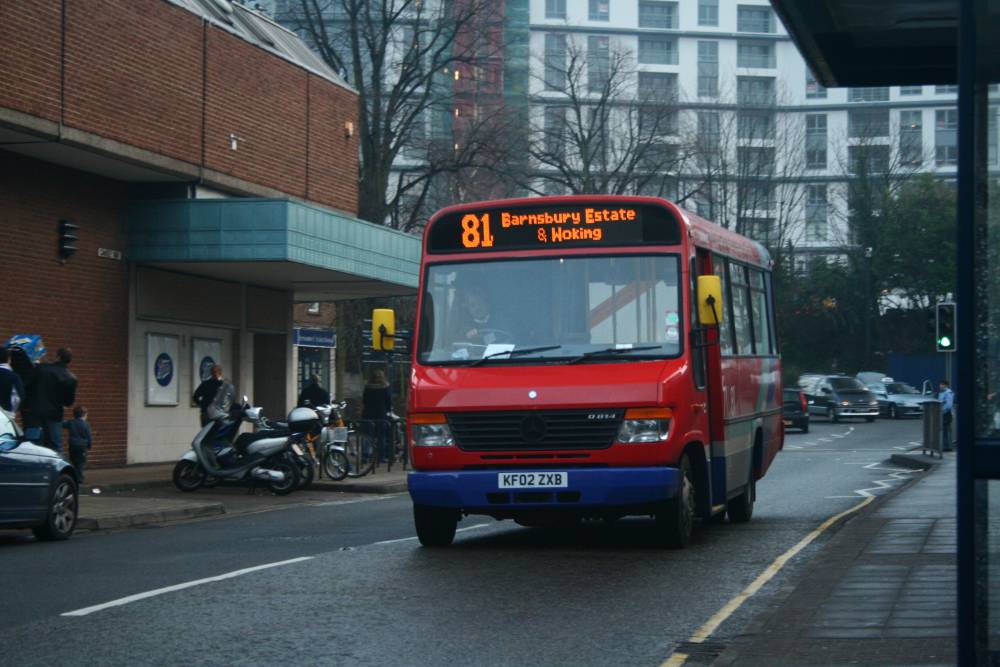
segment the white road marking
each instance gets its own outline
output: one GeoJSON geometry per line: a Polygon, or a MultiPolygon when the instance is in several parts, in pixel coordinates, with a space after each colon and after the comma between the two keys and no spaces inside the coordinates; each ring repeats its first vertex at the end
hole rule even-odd
{"type": "MultiPolygon", "coordinates": [[[[393,544],[419,539],[415,536],[375,542],[368,546],[393,544]]],[[[476,524],[474,525],[457,529],[455,533],[463,532],[487,527],[491,524],[476,524]]]]}
{"type": "Polygon", "coordinates": [[[76,617],[85,616],[106,609],[124,605],[134,602],[208,583],[221,581],[254,572],[310,560],[315,557],[307,556],[245,568],[215,576],[174,585],[132,595],[96,605],[79,609],[61,614],[61,616],[69,616],[76,617]]]}
{"type": "Polygon", "coordinates": [[[833,441],[832,440],[828,438],[818,438],[818,441],[821,442],[829,443],[833,441]]]}
{"type": "Polygon", "coordinates": [[[876,471],[889,473],[887,479],[873,480],[873,486],[855,490],[852,495],[846,495],[828,496],[824,499],[837,499],[863,497],[873,497],[882,491],[887,491],[906,479],[906,476],[920,471],[914,469],[886,468],[880,467],[880,462],[845,462],[845,465],[859,465],[866,469],[876,471]]]}

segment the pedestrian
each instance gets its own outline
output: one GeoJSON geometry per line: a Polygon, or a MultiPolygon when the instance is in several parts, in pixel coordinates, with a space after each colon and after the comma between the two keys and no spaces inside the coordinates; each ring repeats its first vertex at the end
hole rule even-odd
{"type": "Polygon", "coordinates": [[[88,412],[86,408],[78,405],[73,410],[74,419],[63,421],[63,426],[68,432],[68,440],[70,461],[77,470],[79,482],[83,482],[85,468],[89,451],[92,445],[92,433],[87,418],[88,412]]]}
{"type": "Polygon", "coordinates": [[[15,372],[10,364],[10,350],[6,347],[0,347],[0,409],[12,414],[17,411],[22,400],[25,396],[25,388],[20,376],[15,372]]]}
{"type": "Polygon", "coordinates": [[[949,381],[945,380],[941,380],[939,386],[939,390],[938,398],[942,404],[941,410],[942,428],[942,451],[952,451],[952,444],[951,427],[953,418],[954,404],[954,393],[950,387],[949,381]]]}
{"type": "Polygon", "coordinates": [[[390,388],[383,369],[374,369],[371,374],[365,386],[362,399],[362,419],[369,435],[375,439],[380,463],[386,455],[386,447],[389,424],[387,417],[392,410],[392,398],[390,388]]]}
{"type": "Polygon", "coordinates": [[[203,428],[210,420],[208,410],[215,400],[218,393],[224,383],[223,378],[223,369],[221,365],[214,363],[210,370],[210,376],[199,384],[194,393],[192,399],[196,403],[200,410],[200,424],[203,428]]]}
{"type": "Polygon", "coordinates": [[[25,388],[26,396],[21,405],[21,410],[26,429],[41,429],[42,444],[58,453],[62,453],[63,408],[74,404],[78,378],[67,368],[73,359],[72,351],[68,348],[60,348],[57,352],[57,360],[53,363],[42,363],[35,368],[31,380],[25,388]]]}
{"type": "Polygon", "coordinates": [[[304,387],[298,398],[297,405],[300,407],[313,407],[330,404],[330,394],[320,386],[320,378],[315,374],[311,374],[306,387],[304,387]]]}

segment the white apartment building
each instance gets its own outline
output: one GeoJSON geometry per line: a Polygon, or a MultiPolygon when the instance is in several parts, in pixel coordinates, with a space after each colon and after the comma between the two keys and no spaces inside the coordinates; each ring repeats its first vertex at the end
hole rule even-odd
{"type": "MultiPolygon", "coordinates": [[[[628,52],[635,61],[635,94],[647,94],[651,88],[667,89],[676,101],[678,121],[670,131],[680,146],[688,133],[719,132],[720,118],[730,117],[737,125],[727,151],[759,151],[761,158],[781,163],[766,183],[755,185],[752,179],[730,179],[730,187],[775,189],[753,199],[755,204],[742,206],[740,231],[774,242],[775,227],[785,224],[780,242],[793,242],[800,265],[816,254],[835,254],[849,238],[846,227],[846,180],[863,152],[872,172],[907,173],[926,170],[947,179],[955,178],[957,155],[956,87],[934,85],[828,90],[816,84],[797,49],[765,0],[530,0],[531,68],[556,70],[564,52],[587,51],[587,66],[597,70],[610,52],[628,52]]],[[[744,193],[720,197],[704,186],[705,165],[691,159],[678,169],[676,193],[686,207],[711,219],[732,219],[732,211],[719,211],[720,204],[732,206],[744,193]]],[[[533,117],[557,117],[561,96],[558,78],[539,70],[532,74],[530,95],[533,117]]],[[[997,109],[990,109],[989,166],[997,168],[997,109]]],[[[734,164],[743,157],[731,154],[734,164]]]]}

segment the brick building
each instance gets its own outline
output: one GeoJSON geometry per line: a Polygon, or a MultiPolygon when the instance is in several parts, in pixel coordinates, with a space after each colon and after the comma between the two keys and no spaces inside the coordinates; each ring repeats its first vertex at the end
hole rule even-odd
{"type": "Polygon", "coordinates": [[[0,199],[0,257],[8,285],[0,312],[0,338],[17,333],[41,333],[50,350],[67,345],[76,353],[72,368],[80,380],[78,402],[88,407],[95,435],[92,463],[104,465],[176,459],[189,445],[198,417],[189,400],[205,358],[221,361],[240,392],[250,395],[271,414],[282,414],[294,397],[296,383],[291,335],[293,303],[412,292],[416,284],[419,240],[357,220],[356,93],[289,32],[256,13],[224,0],[42,0],[0,4],[0,199]],[[60,220],[79,225],[77,252],[63,262],[58,252],[60,220]]]}

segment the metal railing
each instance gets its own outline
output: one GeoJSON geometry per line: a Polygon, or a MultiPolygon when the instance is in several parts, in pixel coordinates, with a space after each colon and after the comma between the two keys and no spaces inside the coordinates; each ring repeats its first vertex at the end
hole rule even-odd
{"type": "Polygon", "coordinates": [[[928,400],[923,403],[923,431],[922,454],[928,453],[932,456],[936,453],[938,457],[943,458],[942,427],[942,402],[937,400],[928,400]]]}

